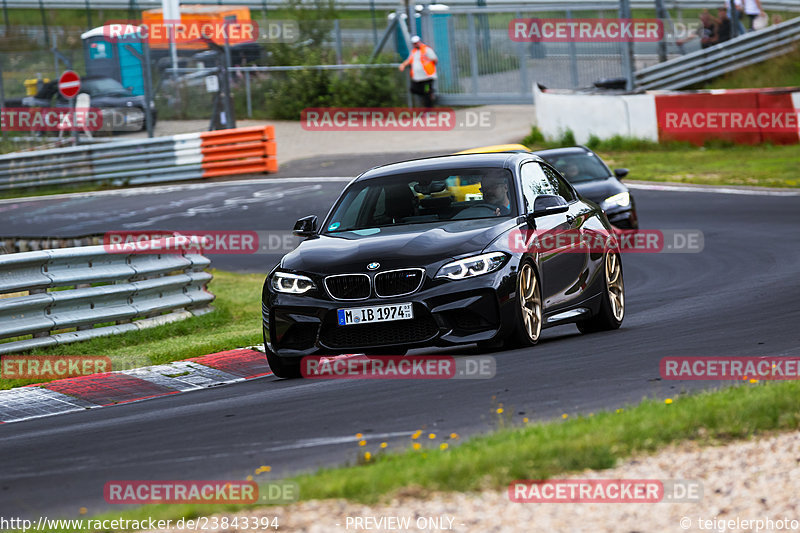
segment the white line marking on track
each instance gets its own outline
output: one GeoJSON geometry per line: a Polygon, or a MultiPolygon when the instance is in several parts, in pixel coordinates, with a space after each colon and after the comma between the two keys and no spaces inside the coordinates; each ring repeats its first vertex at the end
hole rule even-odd
{"type": "Polygon", "coordinates": [[[782,191],[771,189],[766,190],[746,189],[727,187],[695,186],[666,184],[662,185],[658,184],[625,182],[630,189],[643,190],[652,190],[672,192],[696,192],[761,196],[768,196],[791,197],[800,196],[800,190],[793,190],[789,189],[782,191]]]}
{"type": "Polygon", "coordinates": [[[276,183],[335,182],[351,182],[355,177],[294,177],[292,178],[261,178],[245,180],[226,181],[205,183],[177,184],[129,188],[115,190],[95,191],[79,193],[71,193],[4,199],[0,199],[0,204],[28,202],[67,199],[80,197],[125,196],[136,196],[142,194],[156,194],[173,192],[183,190],[198,190],[235,185],[263,184],[276,183]]]}

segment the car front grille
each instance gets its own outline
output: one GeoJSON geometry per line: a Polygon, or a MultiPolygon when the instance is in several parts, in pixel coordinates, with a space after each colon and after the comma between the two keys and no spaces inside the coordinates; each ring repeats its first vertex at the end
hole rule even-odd
{"type": "Polygon", "coordinates": [[[330,348],[337,349],[345,349],[396,345],[427,341],[433,338],[439,331],[438,327],[430,315],[415,306],[415,318],[408,320],[355,325],[340,326],[331,320],[323,324],[320,334],[320,343],[330,348]]]}
{"type": "Polygon", "coordinates": [[[376,294],[381,297],[387,297],[405,295],[415,292],[421,286],[424,276],[424,269],[415,268],[411,269],[396,270],[378,273],[375,277],[374,281],[376,294]]]}
{"type": "Polygon", "coordinates": [[[365,299],[370,296],[370,279],[368,275],[364,274],[347,274],[343,275],[335,275],[326,277],[324,283],[331,297],[338,300],[354,300],[365,299]]]}

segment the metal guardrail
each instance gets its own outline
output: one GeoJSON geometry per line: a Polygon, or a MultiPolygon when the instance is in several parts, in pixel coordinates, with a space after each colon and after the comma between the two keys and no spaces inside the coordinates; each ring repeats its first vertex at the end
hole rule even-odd
{"type": "Polygon", "coordinates": [[[0,155],[0,190],[90,182],[106,182],[116,185],[136,184],[196,179],[227,175],[278,171],[273,126],[243,128],[96,144],[48,150],[0,155]]]}
{"type": "MultiPolygon", "coordinates": [[[[529,0],[524,2],[508,0],[487,0],[487,6],[491,8],[502,7],[513,7],[523,9],[538,8],[539,5],[550,6],[555,10],[584,6],[586,10],[607,9],[618,9],[619,4],[618,0],[572,0],[560,3],[554,0],[529,0]],[[571,4],[565,8],[565,3],[571,4]]],[[[345,9],[369,10],[372,5],[380,9],[395,10],[398,6],[397,0],[373,0],[374,4],[369,0],[336,0],[336,7],[345,9]]],[[[62,9],[66,6],[62,0],[6,0],[7,8],[52,9],[62,9]]],[[[87,0],[80,2],[79,8],[128,10],[131,6],[131,0],[87,0]]],[[[192,0],[191,4],[226,5],[243,5],[260,10],[265,6],[264,0],[192,0]]],[[[800,4],[795,0],[762,0],[763,9],[781,11],[800,12],[800,4]]],[[[666,8],[671,9],[699,9],[708,8],[710,4],[707,0],[666,0],[666,8]]],[[[135,7],[141,10],[163,7],[161,0],[136,0],[135,7]]],[[[632,9],[654,9],[654,0],[631,0],[632,9]]],[[[445,0],[440,3],[453,6],[474,6],[474,0],[445,0]]],[[[269,8],[281,7],[281,2],[270,2],[269,8]]]]}
{"type": "Polygon", "coordinates": [[[732,40],[642,69],[635,73],[635,84],[637,89],[679,89],[712,79],[725,73],[787,53],[795,49],[800,38],[800,17],[744,35],[732,40]]]}
{"type": "Polygon", "coordinates": [[[138,330],[208,312],[215,296],[205,289],[213,275],[204,271],[211,261],[202,255],[182,253],[113,253],[101,245],[0,255],[0,339],[32,335],[32,338],[0,343],[0,354],[74,342],[96,337],[138,330]],[[73,328],[77,329],[64,332],[58,331],[73,328]]]}

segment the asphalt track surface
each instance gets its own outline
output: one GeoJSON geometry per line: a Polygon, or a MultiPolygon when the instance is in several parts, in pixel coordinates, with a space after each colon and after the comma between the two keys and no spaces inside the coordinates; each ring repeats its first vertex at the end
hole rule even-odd
{"type": "MultiPolygon", "coordinates": [[[[84,506],[91,514],[112,508],[103,501],[103,485],[110,480],[151,479],[242,479],[260,465],[271,465],[272,477],[354,461],[358,450],[355,433],[363,433],[371,446],[386,440],[391,447],[404,447],[415,430],[468,435],[489,431],[499,424],[494,410],[499,402],[517,423],[523,418],[547,419],[620,407],[648,397],[665,398],[687,391],[729,383],[662,381],[659,376],[659,360],[666,356],[800,356],[800,230],[800,197],[635,190],[643,229],[700,229],[706,242],[701,254],[625,254],[623,261],[627,298],[626,317],[621,330],[583,336],[571,325],[546,330],[536,348],[496,353],[497,375],[489,380],[366,381],[282,381],[274,377],[119,406],[0,426],[0,509],[16,517],[73,516],[84,506]]],[[[143,223],[176,229],[288,229],[297,217],[310,213],[323,214],[344,181],[311,181],[225,184],[205,189],[174,188],[169,192],[90,197],[0,203],[3,231],[34,233],[52,228],[75,233],[112,229],[143,223]]],[[[316,161],[292,170],[307,175],[348,176],[352,167],[367,168],[375,158],[344,157],[324,165],[316,161]]],[[[261,255],[259,265],[239,256],[220,256],[215,266],[247,271],[268,270],[270,257],[261,255]]],[[[446,353],[470,355],[475,349],[461,348],[446,353]]]]}

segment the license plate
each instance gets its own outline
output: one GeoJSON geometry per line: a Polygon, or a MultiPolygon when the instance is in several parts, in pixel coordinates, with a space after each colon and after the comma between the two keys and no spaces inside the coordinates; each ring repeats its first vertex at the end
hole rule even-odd
{"type": "Polygon", "coordinates": [[[402,303],[400,304],[391,304],[359,308],[338,309],[338,323],[340,326],[370,323],[413,319],[412,303],[402,303]]]}

